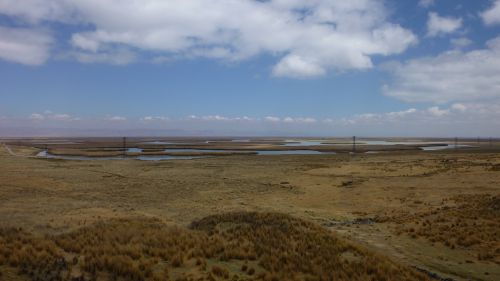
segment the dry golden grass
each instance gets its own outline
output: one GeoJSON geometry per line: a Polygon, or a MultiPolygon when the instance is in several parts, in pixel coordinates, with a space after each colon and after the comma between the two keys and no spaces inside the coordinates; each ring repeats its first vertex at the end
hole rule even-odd
{"type": "Polygon", "coordinates": [[[427,280],[426,276],[407,267],[400,265],[337,237],[332,233],[317,225],[285,215],[274,213],[237,212],[208,217],[192,223],[189,229],[166,225],[156,219],[119,219],[95,224],[70,233],[54,236],[36,237],[19,229],[0,229],[0,269],[16,269],[19,276],[35,280],[257,280],[427,280]]]}
{"type": "MultiPolygon", "coordinates": [[[[386,258],[375,254],[337,237],[325,229],[315,224],[294,218],[286,215],[273,213],[237,212],[211,216],[191,224],[191,228],[204,231],[214,237],[223,237],[225,247],[219,258],[225,260],[257,260],[260,268],[264,270],[263,275],[270,280],[413,280],[426,280],[425,276],[392,262],[386,258]],[[355,259],[345,258],[346,254],[356,257],[355,259]]],[[[251,267],[247,272],[252,272],[251,267]]]]}
{"type": "Polygon", "coordinates": [[[458,248],[473,249],[477,254],[477,259],[492,261],[500,265],[500,197],[486,194],[474,195],[462,195],[453,197],[449,199],[444,199],[440,207],[414,213],[399,214],[382,218],[380,221],[388,221],[397,223],[395,229],[397,233],[405,233],[409,235],[413,238],[423,237],[434,243],[441,243],[452,249],[458,248]]]}
{"type": "MultiPolygon", "coordinates": [[[[499,196],[500,168],[500,155],[496,149],[485,153],[474,153],[470,151],[416,152],[368,154],[304,155],[211,157],[186,161],[80,161],[19,157],[33,155],[37,149],[10,144],[14,156],[1,145],[0,152],[0,228],[21,227],[35,236],[68,234],[98,222],[118,218],[154,217],[180,225],[186,225],[195,219],[216,213],[235,211],[266,211],[283,213],[328,226],[345,237],[399,261],[456,280],[500,280],[500,271],[486,251],[495,248],[481,245],[487,239],[466,247],[455,243],[455,250],[426,238],[410,239],[411,235],[393,235],[394,222],[366,224],[358,224],[359,219],[373,219],[384,214],[423,213],[441,207],[442,199],[461,194],[491,194],[499,196]]],[[[259,264],[261,259],[221,261],[217,258],[188,258],[184,255],[177,254],[163,267],[174,280],[185,274],[200,276],[210,273],[215,278],[214,265],[228,269],[230,280],[236,272],[242,278],[256,278],[265,271],[259,264]],[[206,273],[198,273],[198,267],[206,273]]],[[[82,144],[48,145],[48,148],[68,148],[92,151],[120,151],[122,144],[116,139],[108,141],[100,140],[74,139],[82,144]]],[[[14,281],[27,280],[9,278],[18,268],[4,267],[2,280],[14,281]]],[[[78,276],[83,260],[77,259],[78,266],[72,266],[71,276],[78,276]]],[[[357,257],[349,252],[341,254],[344,259],[356,261],[357,257]]],[[[154,276],[164,274],[161,261],[159,269],[152,272],[154,276]]],[[[402,221],[405,227],[419,229],[416,225],[402,221]]],[[[445,204],[452,208],[456,203],[447,200],[445,204]]],[[[197,144],[213,150],[212,144],[197,144]]],[[[64,257],[73,265],[73,257],[64,257]]],[[[481,223],[481,212],[476,223],[481,223]]],[[[127,145],[136,145],[128,139],[127,145]]],[[[480,227],[474,232],[483,232],[480,227]]]]}

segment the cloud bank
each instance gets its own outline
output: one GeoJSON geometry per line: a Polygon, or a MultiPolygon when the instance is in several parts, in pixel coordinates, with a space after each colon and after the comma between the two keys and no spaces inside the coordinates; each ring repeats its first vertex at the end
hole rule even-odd
{"type": "Polygon", "coordinates": [[[500,0],[496,0],[493,4],[492,7],[480,14],[483,20],[486,25],[491,25],[500,24],[500,0]]]}
{"type": "Polygon", "coordinates": [[[44,63],[50,56],[49,50],[53,40],[49,32],[42,30],[22,28],[15,28],[1,27],[0,25],[0,58],[8,61],[30,65],[39,65],[44,63]]]}
{"type": "Polygon", "coordinates": [[[151,115],[140,118],[124,118],[117,115],[107,115],[100,118],[77,118],[70,114],[61,114],[48,111],[41,113],[34,113],[23,118],[14,118],[6,116],[0,118],[0,135],[7,136],[12,136],[12,128],[24,128],[23,135],[31,136],[39,132],[49,135],[114,135],[146,135],[150,134],[170,136],[187,135],[276,136],[347,136],[352,135],[375,136],[396,136],[489,137],[500,137],[500,103],[469,102],[451,103],[447,106],[434,106],[419,108],[410,108],[399,111],[365,113],[342,117],[325,118],[288,116],[265,116],[261,117],[235,116],[227,116],[220,114],[200,116],[172,117],[165,115],[151,115]]]}
{"type": "Polygon", "coordinates": [[[391,84],[385,85],[384,90],[386,95],[410,102],[423,102],[442,103],[468,101],[500,100],[500,36],[487,42],[486,48],[465,52],[456,50],[443,53],[434,57],[428,57],[410,60],[401,64],[397,63],[392,66],[391,71],[393,79],[391,84]]]}
{"type": "MultiPolygon", "coordinates": [[[[262,54],[269,54],[276,57],[277,62],[272,71],[273,75],[301,78],[320,76],[330,71],[372,68],[372,56],[377,55],[387,56],[401,53],[418,40],[411,31],[389,21],[387,10],[382,0],[329,1],[325,0],[300,1],[294,0],[274,0],[264,1],[248,0],[234,1],[216,0],[212,1],[198,0],[147,0],[141,1],[123,0],[0,0],[0,13],[12,17],[30,27],[29,36],[17,36],[10,31],[9,37],[1,36],[6,42],[19,42],[23,46],[43,46],[33,50],[26,49],[24,53],[37,57],[29,60],[21,59],[25,55],[8,54],[8,50],[0,49],[0,57],[27,64],[40,64],[47,60],[49,51],[47,44],[52,39],[36,30],[45,23],[60,23],[87,28],[72,33],[70,42],[73,47],[69,54],[81,62],[108,62],[118,64],[129,63],[142,56],[153,61],[166,57],[178,58],[203,57],[231,61],[243,60],[262,54]],[[20,37],[33,38],[26,42],[20,37]]],[[[8,33],[3,29],[3,35],[8,33]]]]}

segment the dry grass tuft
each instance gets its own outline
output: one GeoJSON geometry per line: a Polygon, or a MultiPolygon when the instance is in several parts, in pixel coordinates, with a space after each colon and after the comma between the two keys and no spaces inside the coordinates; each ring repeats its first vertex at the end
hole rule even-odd
{"type": "Polygon", "coordinates": [[[480,260],[492,261],[500,264],[500,243],[499,239],[500,219],[500,197],[483,194],[477,195],[463,195],[443,200],[442,205],[438,208],[410,214],[400,214],[383,218],[383,221],[387,221],[397,223],[395,229],[396,233],[406,233],[413,238],[423,237],[433,243],[440,243],[452,249],[463,248],[477,252],[477,259],[480,260]]]}
{"type": "Polygon", "coordinates": [[[95,224],[70,233],[55,236],[37,237],[18,229],[0,229],[0,267],[16,268],[19,275],[32,280],[132,280],[277,280],[426,280],[426,276],[345,241],[317,225],[285,215],[273,213],[248,213],[242,212],[211,216],[192,223],[190,229],[168,226],[155,219],[133,220],[114,220],[95,224]],[[359,259],[349,261],[342,257],[346,253],[351,253],[359,259]]]}

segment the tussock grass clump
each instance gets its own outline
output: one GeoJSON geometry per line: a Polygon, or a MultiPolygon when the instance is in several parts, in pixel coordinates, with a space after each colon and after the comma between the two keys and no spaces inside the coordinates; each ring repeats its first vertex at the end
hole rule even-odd
{"type": "Polygon", "coordinates": [[[53,241],[45,238],[34,237],[20,229],[0,229],[0,265],[16,268],[18,269],[19,274],[30,276],[34,280],[51,280],[57,276],[61,275],[68,270],[68,265],[63,256],[63,251],[61,251],[53,241]]]}
{"type": "Polygon", "coordinates": [[[192,223],[190,228],[168,226],[156,219],[121,219],[97,223],[72,232],[55,236],[38,237],[17,229],[0,229],[0,268],[7,267],[17,269],[18,274],[32,280],[121,280],[125,281],[158,280],[426,280],[426,276],[345,241],[319,226],[286,215],[271,213],[246,213],[242,212],[211,216],[192,223]],[[345,259],[345,252],[357,259],[345,259]]]}
{"type": "Polygon", "coordinates": [[[281,214],[270,213],[238,212],[212,216],[192,223],[190,227],[196,230],[201,230],[212,236],[219,236],[224,238],[226,247],[223,252],[231,259],[239,259],[239,256],[234,254],[234,247],[242,252],[242,255],[250,253],[255,256],[260,269],[258,270],[244,264],[240,268],[249,275],[253,275],[263,271],[267,272],[271,279],[282,280],[387,280],[393,279],[406,280],[424,280],[425,277],[409,269],[396,264],[385,258],[372,253],[337,237],[327,230],[315,224],[281,214]],[[341,257],[344,252],[351,252],[360,258],[356,261],[350,261],[341,257]]]}
{"type": "Polygon", "coordinates": [[[212,268],[212,273],[216,276],[226,279],[230,278],[229,277],[229,271],[226,269],[217,265],[214,265],[212,268]]]}
{"type": "Polygon", "coordinates": [[[388,217],[383,219],[388,221],[397,223],[396,233],[406,233],[413,238],[423,237],[433,243],[440,243],[452,249],[462,248],[476,251],[478,260],[483,260],[492,261],[500,264],[500,243],[499,239],[500,221],[500,196],[494,196],[486,194],[479,194],[475,195],[462,195],[443,200],[442,204],[440,207],[411,214],[401,214],[388,217]]]}

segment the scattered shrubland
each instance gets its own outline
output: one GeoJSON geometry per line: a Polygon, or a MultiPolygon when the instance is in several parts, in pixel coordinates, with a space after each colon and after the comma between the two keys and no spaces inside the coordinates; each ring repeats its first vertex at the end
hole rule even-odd
{"type": "Polygon", "coordinates": [[[433,243],[440,243],[452,249],[462,248],[477,252],[477,260],[490,261],[500,264],[500,196],[494,196],[486,194],[475,194],[473,195],[461,195],[443,200],[440,207],[414,213],[406,213],[387,216],[378,221],[395,222],[395,231],[399,234],[405,233],[411,237],[416,239],[422,237],[433,243]]]}
{"type": "Polygon", "coordinates": [[[0,228],[0,272],[15,272],[20,279],[39,280],[188,280],[427,280],[427,276],[408,267],[401,265],[343,239],[318,225],[282,214],[270,213],[237,212],[211,216],[192,223],[188,228],[168,225],[156,219],[118,219],[102,222],[67,233],[56,235],[37,236],[18,228],[0,228]]]}

